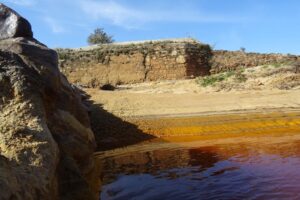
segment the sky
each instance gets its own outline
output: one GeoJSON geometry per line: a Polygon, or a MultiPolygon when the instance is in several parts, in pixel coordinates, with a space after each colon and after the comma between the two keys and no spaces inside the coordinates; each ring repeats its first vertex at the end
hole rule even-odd
{"type": "Polygon", "coordinates": [[[87,38],[96,28],[101,27],[118,42],[192,37],[204,43],[210,44],[214,49],[239,50],[242,46],[248,52],[300,54],[300,0],[294,0],[2,0],[3,3],[12,8],[31,22],[35,38],[52,48],[70,48],[87,46],[87,38]]]}

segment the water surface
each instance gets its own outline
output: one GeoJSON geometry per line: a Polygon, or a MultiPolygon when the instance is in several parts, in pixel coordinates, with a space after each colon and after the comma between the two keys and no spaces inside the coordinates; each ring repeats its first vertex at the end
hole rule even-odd
{"type": "Polygon", "coordinates": [[[253,135],[239,135],[239,137],[225,137],[210,139],[205,139],[197,137],[183,137],[168,139],[158,139],[151,142],[99,153],[97,156],[102,168],[101,178],[102,184],[101,199],[124,200],[132,199],[143,200],[159,200],[170,199],[174,200],[191,199],[300,199],[300,130],[294,122],[293,127],[283,124],[284,130],[272,133],[268,131],[253,135]]]}

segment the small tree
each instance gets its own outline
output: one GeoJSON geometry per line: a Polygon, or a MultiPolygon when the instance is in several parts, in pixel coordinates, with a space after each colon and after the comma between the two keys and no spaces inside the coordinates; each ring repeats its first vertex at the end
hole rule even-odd
{"type": "Polygon", "coordinates": [[[114,42],[113,37],[114,36],[109,35],[105,32],[103,28],[96,28],[93,33],[89,35],[88,40],[87,40],[90,45],[95,44],[103,44],[110,43],[114,42]]]}
{"type": "Polygon", "coordinates": [[[244,47],[240,47],[240,51],[243,53],[247,52],[246,51],[246,48],[244,47]]]}

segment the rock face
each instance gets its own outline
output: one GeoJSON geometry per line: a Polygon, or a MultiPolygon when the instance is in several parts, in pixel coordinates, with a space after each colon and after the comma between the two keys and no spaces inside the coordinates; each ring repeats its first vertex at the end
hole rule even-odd
{"type": "MultiPolygon", "coordinates": [[[[12,35],[7,27],[3,29],[3,23],[10,27],[8,17],[0,17],[1,26],[0,55],[0,199],[78,199],[96,199],[89,183],[89,177],[93,167],[93,154],[95,146],[94,135],[90,128],[89,118],[77,89],[71,86],[63,75],[58,71],[57,53],[31,38],[32,34],[27,37],[13,37],[21,33],[16,30],[12,35]]],[[[15,12],[1,5],[0,16],[17,16],[15,12]]],[[[12,20],[12,23],[18,22],[18,20],[12,20]]]]}
{"type": "Polygon", "coordinates": [[[33,36],[30,23],[25,19],[22,17],[17,13],[3,4],[1,2],[0,5],[0,39],[5,39],[15,37],[23,37],[32,38],[33,36]]]}
{"type": "Polygon", "coordinates": [[[211,49],[208,45],[200,43],[191,39],[179,39],[175,40],[144,41],[133,43],[125,43],[102,45],[97,46],[94,48],[72,49],[58,49],[59,56],[60,60],[59,65],[62,71],[67,77],[70,82],[89,87],[100,87],[105,84],[110,84],[115,85],[120,84],[137,83],[147,81],[184,79],[209,74],[210,67],[209,62],[211,55],[211,49]]]}

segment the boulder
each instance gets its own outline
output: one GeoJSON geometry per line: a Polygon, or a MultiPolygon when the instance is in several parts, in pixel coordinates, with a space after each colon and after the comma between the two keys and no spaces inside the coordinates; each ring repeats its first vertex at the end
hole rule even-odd
{"type": "Polygon", "coordinates": [[[33,36],[30,23],[16,12],[8,7],[1,3],[0,4],[0,40],[10,38],[21,37],[32,38],[33,36]]]}
{"type": "Polygon", "coordinates": [[[94,167],[94,159],[93,154],[96,145],[93,132],[91,130],[89,117],[78,90],[70,85],[66,78],[59,72],[56,52],[48,48],[33,38],[17,37],[0,40],[0,199],[26,199],[30,200],[41,199],[88,199],[97,199],[96,195],[92,189],[90,178],[94,167]]]}

